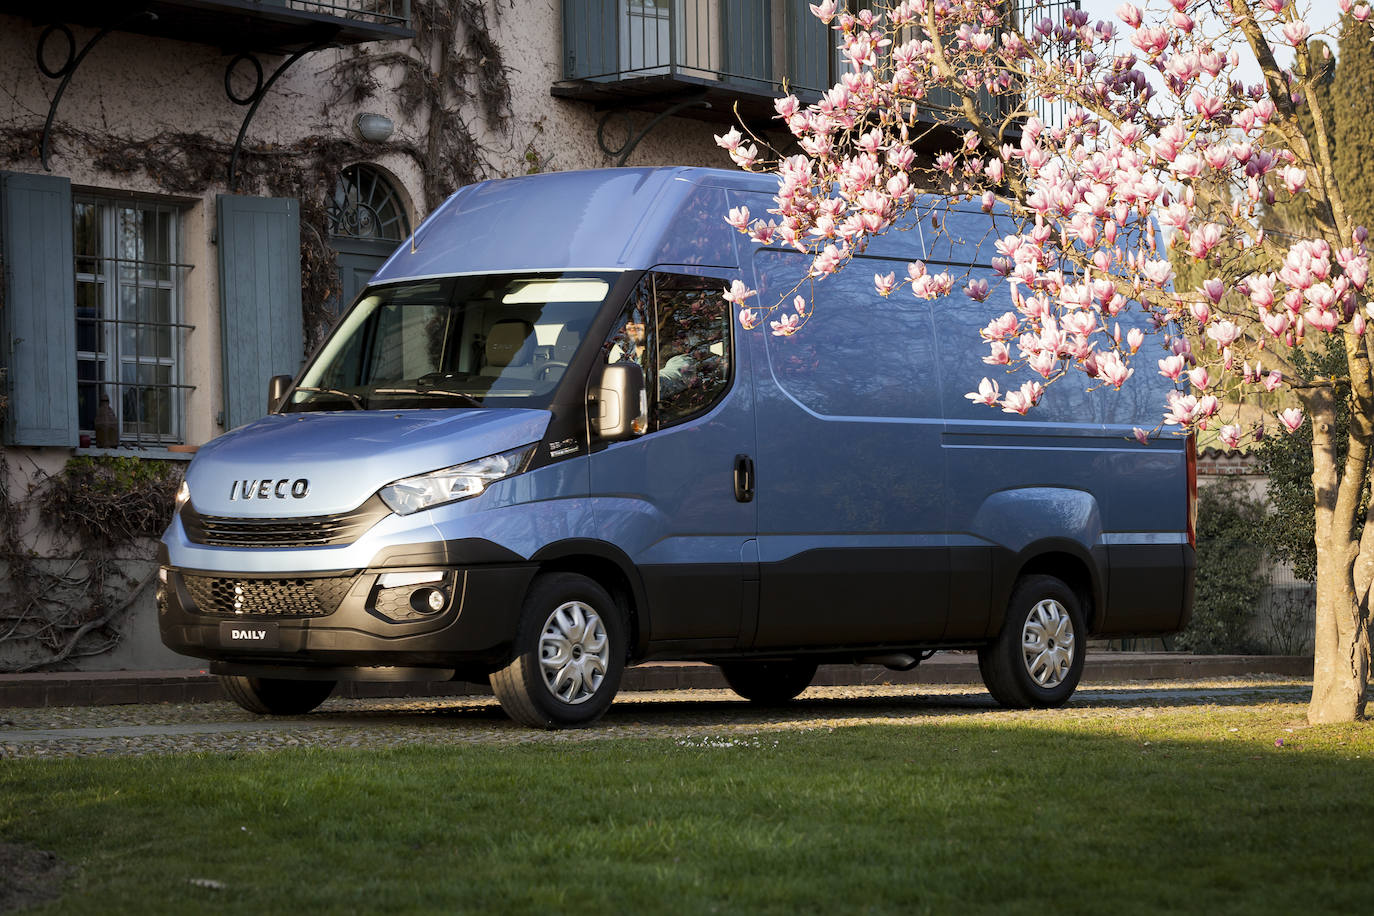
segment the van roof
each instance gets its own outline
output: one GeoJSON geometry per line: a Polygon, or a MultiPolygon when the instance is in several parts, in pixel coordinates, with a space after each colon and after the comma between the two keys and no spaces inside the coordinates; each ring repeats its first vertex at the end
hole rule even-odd
{"type": "Polygon", "coordinates": [[[559,172],[487,181],[462,188],[449,197],[382,266],[373,282],[477,272],[580,269],[637,270],[660,264],[687,264],[732,268],[740,263],[737,240],[743,237],[723,221],[730,207],[728,191],[773,195],[776,190],[776,176],[721,169],[672,167],[664,168],[625,168],[559,172]]]}

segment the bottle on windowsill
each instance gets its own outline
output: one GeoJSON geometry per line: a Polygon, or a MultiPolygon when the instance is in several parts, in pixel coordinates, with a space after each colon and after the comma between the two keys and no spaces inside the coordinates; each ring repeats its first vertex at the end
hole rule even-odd
{"type": "Polygon", "coordinates": [[[94,422],[95,443],[98,448],[114,448],[118,446],[119,440],[118,420],[112,408],[108,395],[102,393],[94,422]]]}

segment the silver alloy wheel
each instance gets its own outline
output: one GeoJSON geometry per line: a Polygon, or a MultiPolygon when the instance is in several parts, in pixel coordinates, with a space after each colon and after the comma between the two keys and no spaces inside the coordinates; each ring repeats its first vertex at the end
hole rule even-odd
{"type": "Polygon", "coordinates": [[[1075,638],[1072,621],[1066,608],[1055,599],[1048,598],[1036,603],[1025,621],[1022,637],[1023,657],[1027,672],[1038,685],[1044,688],[1053,688],[1063,682],[1074,660],[1075,638]]]}
{"type": "Polygon", "coordinates": [[[574,600],[564,603],[554,610],[545,622],[540,640],[540,663],[545,685],[553,695],[563,702],[573,705],[584,703],[594,696],[604,680],[609,660],[609,642],[603,622],[593,608],[583,602],[574,600]]]}

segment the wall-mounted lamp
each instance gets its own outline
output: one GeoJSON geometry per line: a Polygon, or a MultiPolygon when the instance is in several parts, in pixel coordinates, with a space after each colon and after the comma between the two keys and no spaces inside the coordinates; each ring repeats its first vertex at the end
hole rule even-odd
{"type": "Polygon", "coordinates": [[[393,120],[383,115],[374,113],[360,113],[355,120],[355,126],[358,132],[363,139],[370,142],[385,142],[391,135],[394,128],[393,120]]]}

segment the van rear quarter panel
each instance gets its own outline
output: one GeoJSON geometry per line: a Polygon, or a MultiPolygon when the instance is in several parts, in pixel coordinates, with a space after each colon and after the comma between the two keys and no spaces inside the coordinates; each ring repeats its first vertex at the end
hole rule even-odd
{"type": "MultiPolygon", "coordinates": [[[[995,632],[1018,570],[1040,553],[1069,550],[1090,565],[1092,601],[1090,631],[1103,634],[1172,632],[1184,624],[1189,610],[1185,439],[1162,433],[1143,446],[1134,437],[1132,427],[1157,428],[1172,384],[1152,369],[1162,335],[1151,332],[1134,360],[1134,373],[1118,391],[1075,372],[1049,384],[1040,403],[1025,418],[975,403],[966,397],[985,376],[1005,390],[1037,377],[1023,369],[1012,374],[982,361],[989,351],[978,330],[1014,307],[1005,285],[987,268],[961,268],[988,281],[993,295],[979,304],[958,292],[935,303],[946,430],[943,442],[948,466],[949,519],[952,554],[992,548],[993,613],[989,632],[995,632]]],[[[1123,335],[1134,326],[1149,332],[1148,322],[1129,308],[1113,319],[1123,335]]]]}

